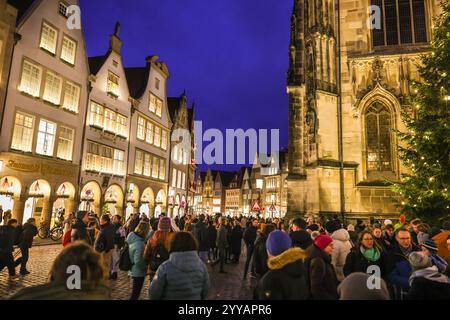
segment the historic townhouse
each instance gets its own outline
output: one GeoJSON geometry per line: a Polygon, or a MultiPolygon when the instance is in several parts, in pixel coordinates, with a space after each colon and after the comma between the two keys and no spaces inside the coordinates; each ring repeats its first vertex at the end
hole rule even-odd
{"type": "Polygon", "coordinates": [[[214,178],[213,197],[212,201],[213,203],[213,208],[212,213],[219,213],[226,214],[226,190],[233,178],[236,172],[216,171],[215,180],[214,178]]]}
{"type": "Polygon", "coordinates": [[[287,89],[289,96],[289,145],[288,214],[344,214],[351,219],[373,215],[380,217],[396,217],[398,210],[394,205],[394,195],[390,189],[391,181],[398,181],[403,169],[396,153],[397,138],[392,129],[402,130],[401,112],[406,110],[413,112],[407,98],[412,94],[411,81],[418,79],[417,64],[421,54],[429,51],[429,44],[433,37],[433,18],[440,13],[439,0],[317,0],[295,0],[291,23],[290,63],[287,82],[287,89]],[[371,30],[366,22],[369,18],[368,5],[377,5],[381,10],[381,28],[371,30]]]}
{"type": "Polygon", "coordinates": [[[225,189],[225,214],[232,216],[237,216],[242,214],[241,197],[241,189],[244,175],[246,171],[246,167],[241,167],[239,171],[233,173],[233,177],[230,183],[225,189]]]}
{"type": "Polygon", "coordinates": [[[287,183],[286,179],[288,174],[287,157],[287,150],[283,150],[278,153],[278,159],[275,159],[272,155],[271,160],[273,162],[279,160],[279,165],[274,164],[274,168],[268,169],[267,175],[263,175],[264,181],[264,211],[265,217],[283,217],[286,215],[287,207],[287,183]]]}
{"type": "Polygon", "coordinates": [[[261,164],[259,160],[259,156],[260,155],[256,154],[255,159],[252,166],[250,175],[249,179],[251,194],[250,199],[247,201],[251,204],[249,210],[251,215],[258,214],[262,213],[264,202],[264,177],[261,173],[261,168],[262,168],[261,164]]]}
{"type": "MultiPolygon", "coordinates": [[[[82,145],[83,125],[86,114],[88,68],[83,35],[81,30],[72,30],[67,27],[68,12],[66,7],[79,2],[72,0],[61,2],[57,0],[44,1],[10,1],[19,8],[16,41],[13,51],[7,94],[1,121],[0,154],[1,171],[0,180],[1,191],[0,200],[4,209],[11,209],[15,218],[22,222],[31,217],[50,223],[53,211],[63,208],[68,212],[75,211],[78,198],[77,190],[81,157],[79,151],[82,145]]],[[[3,32],[3,39],[11,44],[11,31],[3,32]]],[[[2,16],[12,12],[8,7],[6,11],[1,10],[2,16]]],[[[5,8],[4,0],[1,8],[5,8]]]]}
{"type": "Polygon", "coordinates": [[[217,175],[217,171],[214,171],[208,168],[206,174],[203,179],[203,174],[202,176],[203,194],[202,198],[203,212],[210,215],[213,213],[213,197],[214,193],[215,179],[217,175]]]}
{"type": "Polygon", "coordinates": [[[205,180],[206,174],[206,172],[198,171],[195,180],[195,191],[194,198],[193,213],[199,215],[197,214],[205,213],[203,205],[203,184],[205,180]]]}
{"type": "Polygon", "coordinates": [[[169,73],[167,65],[163,62],[159,62],[157,56],[149,56],[145,67],[127,68],[125,70],[133,105],[131,123],[127,183],[127,194],[126,198],[127,208],[127,216],[132,212],[144,213],[150,217],[158,217],[162,212],[166,212],[170,154],[170,129],[172,125],[167,105],[167,80],[169,73]]]}
{"type": "Polygon", "coordinates": [[[196,190],[197,187],[195,182],[195,178],[197,169],[196,158],[195,132],[195,106],[194,103],[188,111],[188,124],[190,132],[191,138],[191,153],[190,160],[188,165],[187,188],[187,203],[188,213],[191,214],[194,212],[194,199],[197,191],[196,190]]]}
{"type": "Polygon", "coordinates": [[[132,106],[126,76],[122,62],[121,51],[122,42],[119,37],[120,26],[117,22],[114,32],[110,37],[110,47],[105,55],[89,58],[91,92],[89,96],[83,150],[82,170],[80,179],[81,193],[81,209],[93,210],[96,214],[106,213],[124,215],[126,174],[128,159],[128,149],[129,145],[131,112],[132,106]]]}
{"type": "Polygon", "coordinates": [[[240,200],[242,212],[244,215],[248,215],[251,213],[252,203],[252,186],[250,178],[251,176],[252,168],[250,167],[244,167],[245,169],[243,177],[243,179],[241,187],[241,200],[240,200]]]}

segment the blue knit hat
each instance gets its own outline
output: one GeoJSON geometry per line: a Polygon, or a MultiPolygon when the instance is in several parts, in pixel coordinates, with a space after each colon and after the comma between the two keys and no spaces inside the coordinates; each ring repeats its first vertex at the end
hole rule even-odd
{"type": "Polygon", "coordinates": [[[288,234],[282,231],[277,230],[270,233],[266,242],[266,247],[271,256],[277,256],[279,255],[290,248],[291,248],[292,244],[291,238],[290,238],[288,234]]]}
{"type": "Polygon", "coordinates": [[[436,252],[438,251],[437,245],[436,245],[435,241],[431,239],[428,239],[421,245],[431,251],[436,252]]]}

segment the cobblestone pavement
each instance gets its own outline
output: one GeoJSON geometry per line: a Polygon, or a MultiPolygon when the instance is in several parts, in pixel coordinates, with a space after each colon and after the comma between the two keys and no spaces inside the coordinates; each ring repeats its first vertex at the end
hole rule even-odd
{"type": "MultiPolygon", "coordinates": [[[[0,272],[0,299],[5,299],[17,292],[22,288],[45,283],[48,278],[48,274],[52,264],[58,254],[62,249],[62,245],[54,245],[34,246],[30,251],[30,258],[27,267],[31,274],[13,280],[9,280],[8,273],[6,268],[0,272]]],[[[211,283],[211,287],[208,299],[217,300],[224,300],[251,299],[252,295],[251,280],[242,281],[245,258],[245,248],[239,264],[226,264],[225,267],[226,274],[218,274],[219,266],[212,267],[208,266],[211,283]]],[[[127,300],[131,291],[131,281],[128,277],[126,272],[120,271],[117,281],[110,281],[113,299],[120,300],[127,300]]],[[[148,299],[148,293],[149,281],[147,277],[141,295],[140,299],[148,299]]]]}

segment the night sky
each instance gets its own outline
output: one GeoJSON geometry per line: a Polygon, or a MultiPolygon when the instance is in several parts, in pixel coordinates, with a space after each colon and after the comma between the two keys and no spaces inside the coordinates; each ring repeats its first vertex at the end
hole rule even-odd
{"type": "MultiPolygon", "coordinates": [[[[104,55],[109,45],[109,37],[113,32],[116,21],[121,21],[120,37],[123,42],[122,53],[125,67],[145,66],[145,57],[154,54],[167,63],[170,71],[168,86],[168,96],[178,96],[186,89],[190,105],[195,99],[197,120],[203,120],[203,129],[216,128],[221,130],[242,128],[269,129],[280,129],[280,147],[287,147],[288,125],[288,101],[286,91],[286,74],[288,66],[288,53],[292,0],[89,0],[80,0],[84,31],[88,56],[104,55]]],[[[235,170],[240,166],[212,166],[216,169],[235,170]]]]}

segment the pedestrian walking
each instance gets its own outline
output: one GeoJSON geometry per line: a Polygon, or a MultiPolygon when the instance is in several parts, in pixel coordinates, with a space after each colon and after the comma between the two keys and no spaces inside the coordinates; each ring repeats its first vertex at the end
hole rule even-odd
{"type": "Polygon", "coordinates": [[[77,214],[77,219],[75,223],[72,227],[71,236],[71,242],[74,242],[78,240],[85,241],[87,244],[92,245],[93,243],[91,236],[88,233],[87,226],[89,222],[90,218],[89,217],[89,213],[86,211],[79,211],[77,214]]]}
{"type": "Polygon", "coordinates": [[[240,258],[242,246],[243,231],[240,223],[237,219],[232,223],[234,224],[233,228],[231,232],[231,242],[232,262],[238,265],[240,258]]]}
{"type": "Polygon", "coordinates": [[[255,290],[254,298],[257,300],[305,300],[310,298],[310,294],[308,281],[307,270],[304,264],[304,259],[307,257],[303,249],[297,247],[291,248],[292,242],[288,234],[282,231],[276,230],[269,234],[266,244],[269,258],[268,263],[269,271],[259,280],[255,290]]]}
{"type": "Polygon", "coordinates": [[[110,280],[116,280],[118,276],[119,266],[120,254],[120,250],[125,246],[126,231],[122,224],[122,217],[119,215],[114,215],[112,218],[112,223],[114,230],[114,246],[112,250],[111,256],[110,273],[110,280]]]}
{"type": "Polygon", "coordinates": [[[246,261],[244,269],[244,273],[243,278],[246,279],[252,258],[254,249],[254,245],[257,237],[258,224],[259,225],[258,221],[256,218],[252,218],[250,222],[250,226],[248,226],[244,232],[243,237],[244,242],[246,246],[246,261]]]}
{"type": "Polygon", "coordinates": [[[212,219],[211,220],[210,218],[209,223],[207,228],[209,245],[208,248],[209,248],[208,253],[208,261],[211,262],[216,260],[217,258],[217,248],[216,244],[217,236],[217,229],[212,219]]]}
{"type": "Polygon", "coordinates": [[[18,237],[17,231],[18,223],[16,219],[8,219],[6,225],[0,227],[0,273],[6,266],[9,272],[9,276],[12,280],[20,276],[16,274],[15,267],[14,259],[13,255],[14,247],[17,243],[18,237]]]}
{"type": "Polygon", "coordinates": [[[198,221],[195,225],[194,230],[194,235],[199,245],[199,255],[203,262],[207,264],[208,258],[209,246],[210,244],[208,231],[207,227],[205,223],[205,218],[204,214],[200,214],[198,221]]]}
{"type": "Polygon", "coordinates": [[[255,245],[253,253],[252,263],[253,265],[254,271],[258,280],[266,274],[269,270],[267,263],[268,259],[267,249],[266,246],[266,242],[270,233],[276,229],[275,225],[271,224],[265,224],[260,234],[255,241],[255,245]]]}
{"type": "Polygon", "coordinates": [[[198,256],[198,244],[192,234],[188,232],[176,232],[170,243],[170,256],[168,260],[160,265],[153,280],[150,285],[149,292],[149,296],[151,300],[203,300],[207,298],[210,285],[209,275],[206,266],[198,256]]]}
{"type": "Polygon", "coordinates": [[[343,270],[345,264],[346,258],[352,248],[352,244],[350,240],[350,236],[347,230],[343,229],[340,225],[336,220],[331,220],[333,221],[328,221],[325,225],[326,232],[330,235],[333,240],[332,262],[337,278],[339,282],[345,278],[343,270]]]}
{"type": "Polygon", "coordinates": [[[220,263],[220,269],[219,273],[226,273],[224,269],[224,267],[226,256],[226,251],[228,247],[228,227],[227,229],[228,220],[224,217],[223,216],[220,220],[220,226],[217,234],[216,245],[218,249],[218,254],[219,256],[217,260],[210,265],[213,266],[213,267],[219,263],[220,263]]]}
{"type": "Polygon", "coordinates": [[[129,256],[131,261],[132,267],[128,274],[132,277],[132,292],[129,300],[138,300],[143,286],[146,274],[147,266],[143,256],[145,247],[145,240],[149,231],[150,227],[148,223],[144,222],[140,222],[134,231],[130,232],[126,240],[129,246],[129,256]]]}
{"type": "Polygon", "coordinates": [[[29,249],[32,247],[33,239],[38,233],[38,230],[36,226],[36,222],[35,218],[29,218],[22,228],[21,233],[19,237],[19,243],[18,245],[20,249],[21,253],[21,257],[15,261],[15,266],[18,266],[20,263],[20,275],[26,275],[30,273],[26,267],[29,257],[29,249]]]}
{"type": "Polygon", "coordinates": [[[112,253],[113,248],[114,250],[115,234],[115,228],[112,224],[109,215],[106,214],[101,216],[100,221],[100,231],[95,241],[94,246],[95,250],[101,255],[105,268],[109,271],[111,267],[112,253]]]}
{"type": "Polygon", "coordinates": [[[156,272],[160,265],[166,261],[169,257],[169,246],[172,234],[171,229],[171,219],[167,217],[163,217],[159,219],[157,230],[149,240],[146,245],[144,252],[144,258],[148,266],[147,272],[150,276],[150,282],[152,281],[156,272]]]}

